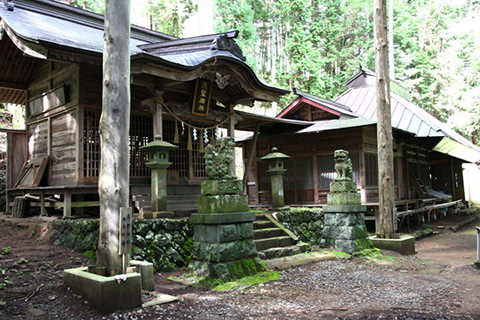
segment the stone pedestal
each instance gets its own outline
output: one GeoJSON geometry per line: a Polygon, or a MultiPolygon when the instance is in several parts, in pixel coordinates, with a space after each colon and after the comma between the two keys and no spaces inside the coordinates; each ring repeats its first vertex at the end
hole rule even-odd
{"type": "Polygon", "coordinates": [[[199,200],[198,213],[192,214],[190,220],[194,227],[194,243],[191,260],[189,267],[196,275],[211,278],[219,278],[226,281],[265,270],[257,253],[253,235],[253,222],[255,218],[255,213],[248,212],[248,200],[246,196],[241,195],[242,187],[242,182],[231,178],[202,181],[201,190],[202,194],[199,200]]]}
{"type": "Polygon", "coordinates": [[[343,150],[337,150],[335,153],[335,169],[337,173],[337,177],[330,185],[330,192],[327,196],[327,206],[323,208],[324,216],[324,222],[323,237],[328,247],[351,254],[351,253],[373,247],[372,243],[367,232],[364,220],[365,206],[361,205],[361,195],[357,191],[357,186],[352,177],[352,169],[350,160],[348,157],[348,152],[343,150]]]}

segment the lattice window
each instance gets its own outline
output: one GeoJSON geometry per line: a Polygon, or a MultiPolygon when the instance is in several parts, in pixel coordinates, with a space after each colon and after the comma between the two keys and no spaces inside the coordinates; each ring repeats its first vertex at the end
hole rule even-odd
{"type": "MultiPolygon", "coordinates": [[[[151,141],[153,133],[152,121],[150,117],[131,115],[129,144],[130,170],[130,176],[135,177],[144,177],[150,175],[150,171],[145,165],[146,159],[146,155],[140,151],[140,148],[151,141]]],[[[86,110],[84,116],[83,143],[84,158],[83,159],[83,171],[84,177],[98,177],[100,168],[100,137],[99,130],[100,110],[86,110]]]]}
{"type": "Polygon", "coordinates": [[[99,128],[100,110],[86,110],[84,114],[83,142],[84,157],[83,158],[83,173],[84,177],[96,177],[99,175],[100,159],[100,141],[99,128]]]}
{"type": "Polygon", "coordinates": [[[318,180],[319,188],[329,188],[330,184],[334,179],[335,177],[334,160],[333,155],[328,155],[326,156],[318,156],[317,158],[318,180]]]}
{"type": "Polygon", "coordinates": [[[165,140],[178,146],[178,148],[170,152],[170,161],[172,164],[169,170],[175,170],[179,177],[190,177],[190,166],[193,174],[192,178],[199,178],[206,177],[204,156],[204,152],[200,150],[200,139],[203,139],[204,149],[211,140],[213,130],[208,130],[202,134],[200,130],[196,130],[196,135],[192,129],[190,129],[192,144],[192,149],[190,152],[187,148],[189,131],[189,126],[183,126],[179,123],[177,123],[178,136],[179,142],[174,144],[175,130],[175,122],[168,120],[164,122],[163,131],[165,140]],[[205,140],[205,134],[209,137],[205,140]]]}
{"type": "Polygon", "coordinates": [[[163,121],[163,128],[164,140],[169,142],[178,146],[178,148],[170,151],[169,155],[170,159],[168,160],[173,163],[168,169],[177,171],[179,177],[188,177],[188,161],[187,138],[187,127],[183,128],[178,124],[178,134],[179,142],[177,143],[174,142],[175,130],[175,121],[163,121]]]}
{"type": "Polygon", "coordinates": [[[284,179],[284,186],[286,190],[314,189],[313,170],[313,162],[311,157],[306,158],[296,158],[288,159],[285,164],[287,170],[284,179]]]}
{"type": "Polygon", "coordinates": [[[130,167],[130,177],[145,177],[150,176],[150,169],[145,164],[147,159],[147,155],[141,151],[141,147],[145,145],[152,140],[153,132],[153,126],[151,117],[136,115],[132,115],[130,125],[129,149],[130,167]]]}
{"type": "Polygon", "coordinates": [[[365,153],[365,168],[366,182],[366,186],[378,186],[378,161],[377,154],[371,153],[365,153]]]}
{"type": "Polygon", "coordinates": [[[271,182],[270,177],[267,173],[268,167],[268,165],[266,161],[260,161],[258,164],[258,179],[259,179],[258,183],[259,187],[259,191],[271,191],[271,182]]]}

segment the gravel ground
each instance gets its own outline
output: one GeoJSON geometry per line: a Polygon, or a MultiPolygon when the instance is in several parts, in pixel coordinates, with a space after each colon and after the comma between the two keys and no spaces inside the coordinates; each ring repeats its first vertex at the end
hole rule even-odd
{"type": "Polygon", "coordinates": [[[10,247],[10,253],[0,255],[0,270],[6,270],[0,281],[7,279],[11,282],[0,290],[0,300],[6,301],[6,307],[0,311],[0,319],[232,319],[452,319],[480,319],[480,271],[471,266],[468,261],[473,261],[475,250],[471,246],[472,227],[458,233],[441,234],[418,241],[419,254],[411,257],[400,257],[373,262],[360,259],[341,259],[333,261],[324,261],[283,271],[279,280],[245,289],[227,292],[218,292],[204,288],[186,287],[166,280],[170,274],[156,274],[156,286],[158,291],[179,296],[182,302],[137,309],[129,312],[119,312],[109,315],[102,315],[93,310],[79,297],[72,294],[62,283],[62,269],[86,263],[85,258],[69,249],[50,245],[36,236],[40,232],[32,232],[31,228],[0,224],[0,249],[10,247]],[[29,301],[24,300],[40,286],[39,290],[29,301]],[[435,248],[448,248],[442,256],[435,248]]]}

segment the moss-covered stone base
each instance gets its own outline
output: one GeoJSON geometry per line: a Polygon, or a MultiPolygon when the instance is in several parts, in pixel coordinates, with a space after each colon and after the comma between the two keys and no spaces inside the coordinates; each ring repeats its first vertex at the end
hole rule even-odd
{"type": "Polygon", "coordinates": [[[218,263],[203,261],[192,261],[188,268],[198,276],[214,279],[220,279],[223,281],[227,281],[240,278],[260,272],[265,271],[266,269],[259,257],[255,257],[251,258],[247,258],[233,261],[223,262],[216,262],[218,263]]]}
{"type": "Polygon", "coordinates": [[[325,225],[323,231],[323,236],[326,246],[350,254],[367,249],[373,248],[373,245],[369,238],[364,221],[364,213],[325,213],[324,220],[325,225]]]}

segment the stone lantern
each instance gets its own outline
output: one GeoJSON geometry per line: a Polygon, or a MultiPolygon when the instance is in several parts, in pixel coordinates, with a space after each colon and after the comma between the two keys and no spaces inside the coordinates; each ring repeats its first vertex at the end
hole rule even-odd
{"type": "Polygon", "coordinates": [[[271,177],[272,201],[273,207],[279,207],[283,206],[285,202],[284,199],[283,175],[286,171],[284,164],[285,159],[291,158],[289,156],[279,152],[277,148],[273,147],[270,153],[260,159],[268,162],[268,168],[267,172],[271,177]]]}
{"type": "Polygon", "coordinates": [[[148,160],[145,165],[151,169],[151,189],[152,209],[152,213],[166,210],[167,206],[167,168],[172,164],[169,160],[169,151],[178,147],[163,140],[161,135],[156,135],[154,140],[141,148],[148,156],[148,160]]]}

